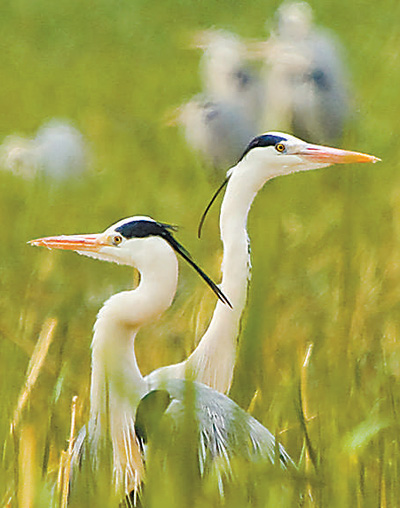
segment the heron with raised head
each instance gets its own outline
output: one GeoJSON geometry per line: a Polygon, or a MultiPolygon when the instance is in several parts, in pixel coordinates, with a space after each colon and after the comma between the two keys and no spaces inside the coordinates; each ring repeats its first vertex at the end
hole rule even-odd
{"type": "Polygon", "coordinates": [[[141,374],[134,351],[135,337],[142,326],[155,320],[171,305],[177,287],[178,267],[176,252],[189,262],[218,295],[223,305],[230,309],[228,300],[195,263],[187,252],[174,237],[170,226],[155,221],[148,217],[132,217],[120,221],[99,234],[48,237],[30,241],[32,245],[56,249],[71,250],[98,259],[135,267],[140,272],[140,283],[136,289],[115,294],[105,302],[96,319],[92,344],[92,356],[89,421],[76,439],[73,462],[77,469],[85,448],[96,467],[100,467],[101,444],[109,438],[112,444],[113,466],[116,485],[120,492],[128,494],[143,482],[145,457],[152,437],[158,434],[147,424],[146,411],[153,398],[157,402],[162,394],[161,408],[158,412],[157,422],[170,432],[171,439],[178,439],[185,423],[185,406],[188,389],[193,395],[193,410],[197,447],[195,464],[200,474],[205,478],[210,471],[217,474],[217,486],[234,477],[230,463],[237,457],[251,463],[274,463],[277,456],[283,468],[294,465],[283,447],[275,443],[274,435],[226,396],[200,383],[177,379],[164,379],[150,384],[141,374]]]}
{"type": "Polygon", "coordinates": [[[187,371],[195,379],[223,393],[227,393],[231,386],[236,356],[241,317],[246,301],[250,267],[249,240],[247,230],[247,217],[255,196],[265,183],[274,178],[297,172],[322,168],[335,164],[377,162],[378,158],[365,154],[307,143],[293,136],[277,132],[269,132],[253,139],[244,152],[239,162],[228,171],[226,179],[218,190],[217,195],[226,185],[226,192],[221,206],[220,219],[220,233],[223,246],[222,279],[220,287],[231,303],[233,308],[229,308],[221,302],[217,302],[210,324],[192,354],[185,360],[179,363],[159,368],[148,375],[149,383],[158,382],[162,379],[185,378],[187,371]]]}

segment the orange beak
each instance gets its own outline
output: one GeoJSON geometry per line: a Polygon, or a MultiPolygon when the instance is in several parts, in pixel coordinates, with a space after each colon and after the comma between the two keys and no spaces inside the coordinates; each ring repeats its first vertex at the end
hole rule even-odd
{"type": "Polygon", "coordinates": [[[302,148],[295,154],[303,156],[308,160],[314,161],[318,163],[337,164],[360,163],[375,163],[382,160],[374,156],[362,153],[328,147],[317,145],[309,144],[302,148]]]}
{"type": "Polygon", "coordinates": [[[97,252],[105,244],[102,240],[102,234],[89,234],[87,235],[65,235],[35,239],[28,242],[30,245],[47,247],[49,249],[57,249],[79,251],[97,252]]]}

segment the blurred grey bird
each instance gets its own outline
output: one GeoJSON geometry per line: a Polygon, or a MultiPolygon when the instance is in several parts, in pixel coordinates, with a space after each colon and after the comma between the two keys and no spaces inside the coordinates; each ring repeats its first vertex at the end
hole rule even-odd
{"type": "Polygon", "coordinates": [[[343,61],[343,51],[341,45],[332,33],[313,24],[313,15],[311,7],[306,2],[285,2],[277,9],[275,26],[268,41],[265,43],[263,55],[265,60],[266,100],[269,106],[265,117],[264,128],[290,129],[295,135],[313,142],[334,142],[342,137],[346,122],[351,114],[351,107],[349,95],[350,85],[349,77],[343,61]]]}
{"type": "Polygon", "coordinates": [[[204,51],[200,63],[200,73],[205,93],[214,99],[231,105],[239,110],[243,117],[258,133],[265,106],[262,83],[258,75],[250,68],[246,44],[236,35],[228,31],[215,29],[202,31],[197,33],[194,40],[194,45],[204,51]]]}
{"type": "Polygon", "coordinates": [[[83,135],[69,123],[63,120],[53,119],[41,126],[33,138],[27,138],[15,135],[7,136],[0,147],[0,160],[3,168],[26,178],[31,178],[40,173],[56,179],[63,179],[80,174],[87,169],[89,160],[89,150],[83,135]]]}
{"type": "Polygon", "coordinates": [[[236,164],[248,143],[255,135],[256,129],[243,116],[238,108],[231,104],[215,99],[203,94],[199,94],[178,108],[174,114],[174,119],[169,123],[177,123],[182,127],[188,145],[198,152],[207,163],[216,169],[224,170],[236,164]]]}
{"type": "Polygon", "coordinates": [[[264,114],[264,102],[262,82],[249,66],[246,46],[235,34],[222,30],[205,30],[195,34],[191,46],[204,50],[200,62],[200,71],[203,93],[197,95],[177,109],[174,121],[182,126],[187,143],[202,156],[206,163],[220,170],[224,170],[236,164],[248,143],[259,131],[259,126],[264,114]]]}

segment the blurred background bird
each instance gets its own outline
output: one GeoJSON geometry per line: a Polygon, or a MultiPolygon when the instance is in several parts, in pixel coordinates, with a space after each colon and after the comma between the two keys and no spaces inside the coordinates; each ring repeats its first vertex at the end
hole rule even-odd
{"type": "Polygon", "coordinates": [[[89,150],[88,145],[83,136],[72,124],[64,120],[52,119],[41,126],[33,138],[28,138],[15,135],[7,136],[0,147],[0,163],[3,168],[26,178],[32,178],[36,175],[43,174],[56,180],[75,177],[87,170],[89,162],[89,150]]]}
{"type": "Polygon", "coordinates": [[[272,21],[266,21],[272,32],[267,41],[259,43],[244,40],[234,33],[220,29],[211,29],[197,32],[192,38],[192,47],[202,49],[199,66],[201,93],[176,110],[173,122],[182,126],[187,143],[202,156],[206,164],[218,169],[227,169],[237,162],[248,141],[259,132],[278,129],[290,132],[311,142],[322,143],[334,143],[342,138],[346,124],[352,115],[350,78],[344,62],[344,50],[334,34],[313,24],[313,9],[305,2],[285,2],[278,8],[272,21]],[[256,59],[262,60],[261,68],[257,69],[249,62],[256,59]]]}
{"type": "Polygon", "coordinates": [[[261,80],[255,71],[251,68],[248,57],[246,43],[237,35],[225,30],[212,29],[196,33],[193,39],[193,46],[203,50],[200,62],[200,77],[204,92],[214,99],[227,103],[239,110],[244,120],[254,127],[257,133],[265,105],[261,80]]]}
{"type": "Polygon", "coordinates": [[[178,108],[169,124],[177,123],[182,127],[187,144],[200,155],[208,166],[218,175],[223,174],[224,170],[236,164],[247,145],[256,133],[256,126],[245,119],[240,110],[234,104],[214,98],[205,94],[199,94],[178,108]]]}
{"type": "Polygon", "coordinates": [[[264,58],[264,68],[265,102],[269,107],[265,109],[264,128],[289,129],[293,134],[313,142],[336,142],[342,138],[346,124],[352,113],[350,94],[351,87],[349,75],[344,62],[344,50],[338,39],[333,33],[314,24],[312,7],[307,2],[285,2],[277,9],[269,39],[258,47],[264,58]]]}
{"type": "Polygon", "coordinates": [[[236,164],[248,143],[259,131],[260,122],[263,117],[264,103],[262,81],[249,64],[246,45],[238,36],[225,30],[210,29],[198,32],[193,36],[192,47],[203,51],[199,64],[199,69],[202,92],[178,108],[175,121],[182,126],[187,143],[202,156],[205,162],[220,172],[236,164]]]}

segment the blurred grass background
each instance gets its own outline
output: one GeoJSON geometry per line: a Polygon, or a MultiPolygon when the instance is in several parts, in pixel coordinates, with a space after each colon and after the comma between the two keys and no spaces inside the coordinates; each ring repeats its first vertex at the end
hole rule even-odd
{"type": "MultiPolygon", "coordinates": [[[[214,278],[218,278],[221,257],[216,209],[208,221],[202,242],[195,239],[196,222],[214,189],[197,157],[190,152],[178,130],[165,127],[162,119],[166,111],[199,91],[198,52],[186,48],[192,31],[213,26],[225,28],[248,38],[265,38],[265,21],[274,13],[280,2],[255,0],[250,2],[166,0],[150,3],[143,0],[82,2],[77,0],[3,0],[0,7],[1,46],[0,59],[0,139],[13,132],[32,135],[47,118],[70,118],[88,139],[95,159],[92,171],[73,181],[58,183],[39,177],[31,182],[1,171],[0,218],[1,223],[0,304],[0,501],[3,506],[57,506],[57,498],[50,488],[69,434],[71,399],[78,393],[77,426],[82,425],[87,415],[92,327],[98,308],[109,295],[130,285],[132,274],[129,269],[91,261],[72,254],[31,249],[25,242],[38,236],[101,231],[122,217],[143,214],[180,226],[179,239],[214,278]],[[49,317],[57,320],[52,344],[13,435],[9,435],[10,424],[25,382],[29,361],[43,325],[49,317]]],[[[307,402],[307,428],[319,467],[308,469],[317,482],[313,502],[306,497],[306,506],[397,507],[400,499],[399,409],[400,351],[398,340],[400,323],[400,198],[398,122],[400,107],[400,4],[394,0],[378,2],[333,0],[329,3],[312,1],[317,22],[334,30],[347,50],[347,60],[354,82],[357,116],[340,145],[382,157],[382,164],[357,167],[335,167],[308,174],[298,174],[271,182],[258,196],[249,221],[253,267],[249,304],[242,331],[240,353],[231,397],[246,409],[257,389],[251,412],[273,432],[279,434],[289,453],[298,461],[305,437],[298,411],[301,367],[308,344],[314,344],[302,396],[307,402]]],[[[179,292],[171,311],[139,335],[137,353],[144,373],[185,357],[206,325],[216,300],[188,267],[182,265],[179,292]]],[[[265,483],[265,493],[256,506],[294,506],[295,485],[287,484],[283,493],[273,482],[265,483]]],[[[155,489],[151,506],[184,506],[188,500],[157,495],[155,489]]],[[[232,497],[229,506],[243,506],[242,496],[232,497]]],[[[203,506],[214,506],[218,501],[210,497],[203,506]]]]}

